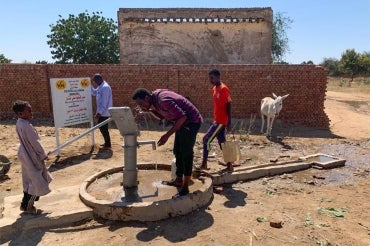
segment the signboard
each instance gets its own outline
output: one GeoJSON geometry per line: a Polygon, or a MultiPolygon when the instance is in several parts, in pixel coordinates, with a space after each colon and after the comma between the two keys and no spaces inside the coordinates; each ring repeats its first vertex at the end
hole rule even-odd
{"type": "Polygon", "coordinates": [[[55,126],[56,128],[90,122],[92,122],[93,112],[92,114],[91,91],[91,85],[90,78],[51,78],[50,81],[51,90],[53,107],[53,111],[55,126]]]}

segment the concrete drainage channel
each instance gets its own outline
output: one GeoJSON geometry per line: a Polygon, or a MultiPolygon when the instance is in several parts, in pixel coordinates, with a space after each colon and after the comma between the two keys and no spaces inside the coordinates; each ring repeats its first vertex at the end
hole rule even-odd
{"type": "Polygon", "coordinates": [[[295,172],[311,168],[326,169],[341,167],[345,165],[346,160],[332,156],[320,153],[301,157],[297,160],[255,166],[251,166],[247,168],[243,168],[239,169],[235,172],[222,175],[215,173],[211,174],[213,181],[213,185],[220,185],[230,183],[234,183],[240,181],[244,181],[253,180],[265,177],[295,172]]]}

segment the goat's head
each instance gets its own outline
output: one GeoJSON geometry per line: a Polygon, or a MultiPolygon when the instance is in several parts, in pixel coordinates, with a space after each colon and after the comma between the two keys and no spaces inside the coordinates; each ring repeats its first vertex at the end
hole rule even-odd
{"type": "Polygon", "coordinates": [[[282,104],[283,100],[289,96],[289,94],[283,95],[285,96],[276,96],[276,94],[272,93],[272,94],[274,98],[274,102],[275,114],[277,117],[282,108],[282,104]]]}

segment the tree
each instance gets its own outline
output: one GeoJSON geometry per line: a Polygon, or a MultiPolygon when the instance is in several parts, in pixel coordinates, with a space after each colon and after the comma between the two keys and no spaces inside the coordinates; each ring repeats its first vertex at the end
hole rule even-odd
{"type": "Polygon", "coordinates": [[[76,63],[80,64],[87,63],[92,64],[115,63],[119,63],[119,53],[118,30],[116,23],[111,19],[100,16],[102,12],[93,12],[91,15],[86,11],[76,16],[70,14],[68,19],[64,19],[59,15],[60,18],[55,25],[50,25],[51,29],[51,34],[47,35],[48,39],[47,43],[52,50],[51,52],[53,59],[57,59],[56,63],[76,63]]]}
{"type": "Polygon", "coordinates": [[[309,60],[308,61],[304,61],[300,64],[305,65],[314,65],[313,61],[309,60]]]}
{"type": "Polygon", "coordinates": [[[0,63],[11,63],[12,60],[7,58],[2,54],[0,54],[0,63]]]}
{"type": "Polygon", "coordinates": [[[363,52],[359,57],[359,73],[364,74],[370,74],[370,52],[363,52]]]}
{"type": "Polygon", "coordinates": [[[272,62],[275,63],[281,63],[285,54],[290,51],[289,46],[289,39],[288,39],[286,31],[290,28],[290,24],[294,21],[288,17],[285,17],[282,12],[277,12],[275,16],[274,14],[273,20],[272,41],[272,62]]]}
{"type": "Polygon", "coordinates": [[[36,61],[35,64],[48,64],[48,62],[44,60],[38,60],[40,61],[36,61]]]}
{"type": "Polygon", "coordinates": [[[327,68],[329,71],[329,76],[338,76],[340,75],[339,68],[339,63],[338,59],[334,58],[324,58],[324,59],[320,65],[327,68]]]}
{"type": "Polygon", "coordinates": [[[360,55],[353,49],[347,49],[342,55],[341,59],[339,63],[339,71],[343,74],[349,74],[351,77],[351,81],[353,81],[353,79],[354,75],[358,74],[359,70],[359,57],[360,55]]]}

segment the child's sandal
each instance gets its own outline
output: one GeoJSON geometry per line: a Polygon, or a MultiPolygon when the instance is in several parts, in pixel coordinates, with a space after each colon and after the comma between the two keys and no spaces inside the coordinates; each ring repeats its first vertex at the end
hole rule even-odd
{"type": "Polygon", "coordinates": [[[178,193],[171,198],[176,198],[190,194],[189,193],[189,189],[187,188],[182,187],[178,193]]]}
{"type": "Polygon", "coordinates": [[[165,185],[179,187],[181,187],[183,183],[182,180],[174,179],[175,180],[166,181],[162,181],[162,184],[165,185]]]}
{"type": "Polygon", "coordinates": [[[32,206],[31,208],[26,210],[25,212],[24,210],[25,213],[34,215],[38,215],[42,213],[42,210],[35,208],[37,207],[32,206]]]}

